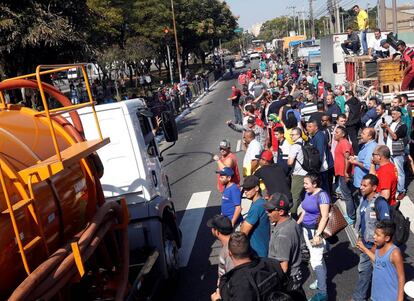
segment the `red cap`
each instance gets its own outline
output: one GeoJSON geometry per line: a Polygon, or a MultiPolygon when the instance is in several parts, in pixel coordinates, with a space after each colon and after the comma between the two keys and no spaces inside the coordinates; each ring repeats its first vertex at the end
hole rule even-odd
{"type": "Polygon", "coordinates": [[[269,161],[273,162],[273,154],[272,152],[268,150],[264,150],[261,154],[260,156],[255,156],[258,157],[267,161],[269,161]]]}

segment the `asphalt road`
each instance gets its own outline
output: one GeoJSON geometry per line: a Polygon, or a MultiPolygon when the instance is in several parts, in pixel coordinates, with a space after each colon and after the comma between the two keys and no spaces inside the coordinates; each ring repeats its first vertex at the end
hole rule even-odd
{"type": "MultiPolygon", "coordinates": [[[[220,195],[216,187],[216,164],[212,158],[218,151],[218,144],[221,139],[225,138],[230,140],[234,152],[242,134],[235,132],[228,128],[225,121],[233,118],[233,112],[230,102],[226,100],[231,92],[231,85],[236,83],[237,73],[232,78],[226,77],[216,85],[212,91],[179,123],[179,139],[176,145],[165,153],[163,163],[170,180],[174,202],[178,213],[178,219],[183,235],[184,245],[180,253],[182,266],[179,272],[179,278],[173,289],[166,291],[163,300],[210,300],[210,295],[216,288],[219,245],[215,241],[206,225],[207,220],[212,216],[220,212],[220,195]]],[[[329,300],[349,300],[358,277],[357,267],[359,251],[354,248],[349,238],[351,231],[347,231],[342,231],[339,236],[339,241],[331,246],[331,250],[326,255],[326,261],[328,272],[328,286],[329,300]]],[[[414,239],[410,239],[405,251],[406,271],[407,281],[414,278],[413,258],[414,254],[414,239]]],[[[307,287],[314,279],[310,271],[304,287],[309,298],[313,294],[307,287]]],[[[243,151],[238,151],[237,155],[241,164],[243,156],[243,151]]],[[[406,201],[413,205],[407,197],[406,201]]]]}

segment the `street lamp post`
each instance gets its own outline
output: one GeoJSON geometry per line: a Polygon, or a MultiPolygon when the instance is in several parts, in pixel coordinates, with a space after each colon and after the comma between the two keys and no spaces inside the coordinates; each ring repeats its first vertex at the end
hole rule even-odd
{"type": "Polygon", "coordinates": [[[174,6],[174,0],[171,0],[171,6],[173,22],[174,36],[175,40],[176,52],[178,69],[180,82],[182,81],[181,63],[180,58],[178,42],[177,34],[175,17],[174,6]]]}

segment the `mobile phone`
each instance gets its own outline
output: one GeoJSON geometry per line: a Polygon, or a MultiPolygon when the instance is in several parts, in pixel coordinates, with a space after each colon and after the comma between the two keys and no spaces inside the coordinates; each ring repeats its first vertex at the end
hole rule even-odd
{"type": "Polygon", "coordinates": [[[385,119],[386,118],[382,117],[382,123],[385,123],[385,119]]]}

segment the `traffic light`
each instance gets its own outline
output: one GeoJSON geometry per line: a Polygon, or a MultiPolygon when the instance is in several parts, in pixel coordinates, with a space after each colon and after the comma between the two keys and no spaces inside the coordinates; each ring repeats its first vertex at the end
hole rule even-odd
{"type": "Polygon", "coordinates": [[[168,27],[164,27],[163,31],[164,35],[164,38],[167,44],[170,44],[171,40],[171,38],[170,29],[168,27]]]}

